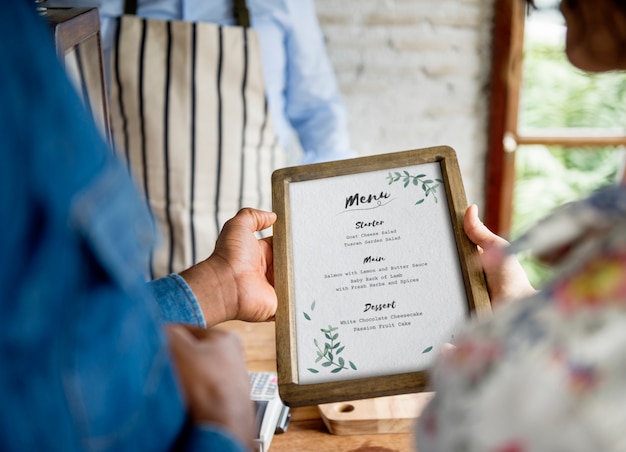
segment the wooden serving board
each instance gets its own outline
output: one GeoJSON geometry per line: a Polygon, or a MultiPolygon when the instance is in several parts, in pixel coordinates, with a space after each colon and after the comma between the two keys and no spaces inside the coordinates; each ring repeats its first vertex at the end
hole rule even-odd
{"type": "Polygon", "coordinates": [[[415,422],[428,402],[434,396],[434,392],[426,392],[345,402],[331,403],[319,405],[320,414],[327,428],[332,434],[341,435],[347,435],[381,433],[408,433],[413,431],[415,422]]]}

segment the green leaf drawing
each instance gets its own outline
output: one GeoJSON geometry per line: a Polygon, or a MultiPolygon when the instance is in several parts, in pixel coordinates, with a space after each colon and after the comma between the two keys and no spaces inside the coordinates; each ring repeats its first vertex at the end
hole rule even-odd
{"type": "MultiPolygon", "coordinates": [[[[326,328],[320,328],[320,331],[326,340],[323,346],[320,346],[320,342],[316,338],[312,339],[316,349],[316,356],[315,363],[317,364],[321,362],[321,366],[325,368],[331,368],[330,373],[337,373],[341,371],[350,369],[357,370],[356,366],[352,361],[348,361],[349,368],[346,364],[345,358],[336,356],[344,351],[345,347],[339,340],[339,327],[330,325],[326,328]]],[[[313,373],[319,373],[318,369],[312,368],[306,368],[313,373]]],[[[314,309],[314,302],[310,308],[314,309]]]]}
{"type": "Polygon", "coordinates": [[[422,204],[429,195],[431,195],[435,203],[438,203],[437,192],[437,188],[444,182],[440,179],[429,179],[426,174],[420,174],[413,176],[406,171],[403,171],[404,175],[397,171],[392,174],[391,172],[388,173],[387,178],[389,185],[399,181],[402,179],[403,187],[406,188],[411,184],[414,186],[421,186],[421,188],[424,193],[424,197],[415,202],[415,205],[422,204]]]}
{"type": "MultiPolygon", "coordinates": [[[[305,318],[305,319],[310,321],[311,320],[311,316],[306,312],[303,311],[303,315],[305,318]]],[[[312,312],[315,308],[316,301],[313,301],[310,307],[310,308],[312,312]]]]}
{"type": "Polygon", "coordinates": [[[422,351],[422,354],[428,353],[428,352],[432,351],[433,347],[434,346],[430,346],[428,347],[422,351]]]}

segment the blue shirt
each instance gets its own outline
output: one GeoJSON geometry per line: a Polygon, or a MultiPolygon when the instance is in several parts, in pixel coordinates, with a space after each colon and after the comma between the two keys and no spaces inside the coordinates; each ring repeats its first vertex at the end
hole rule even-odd
{"type": "MultiPolygon", "coordinates": [[[[326,52],[323,36],[318,23],[313,0],[247,0],[252,25],[259,33],[265,82],[269,106],[279,139],[286,149],[292,146],[293,130],[300,142],[303,152],[302,163],[308,163],[356,157],[350,146],[346,111],[342,101],[332,66],[326,52]]],[[[225,25],[234,25],[232,1],[198,0],[138,0],[138,15],[151,18],[209,22],[225,25]]],[[[47,5],[100,6],[100,11],[105,59],[112,47],[117,24],[115,19],[123,14],[123,0],[49,0],[47,5]]]]}
{"type": "MultiPolygon", "coordinates": [[[[143,451],[176,449],[191,450],[245,450],[228,432],[214,425],[190,427],[163,332],[161,315],[146,285],[144,271],[154,234],[152,222],[125,169],[103,142],[58,62],[46,26],[36,17],[34,3],[29,0],[6,1],[0,20],[0,99],[0,134],[2,138],[0,174],[0,322],[0,450],[88,450],[143,451]]],[[[193,323],[198,303],[180,277],[173,276],[152,284],[152,294],[167,299],[165,312],[175,317],[177,312],[193,323]],[[178,311],[178,305],[189,307],[187,311],[178,311]]]]}

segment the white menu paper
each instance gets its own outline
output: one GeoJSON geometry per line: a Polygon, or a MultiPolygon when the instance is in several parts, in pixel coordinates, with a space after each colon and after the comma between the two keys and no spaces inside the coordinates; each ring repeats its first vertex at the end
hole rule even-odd
{"type": "Polygon", "coordinates": [[[468,315],[467,300],[439,162],[291,183],[289,187],[292,246],[297,352],[297,368],[300,384],[319,383],[425,370],[429,367],[443,343],[451,341],[455,331],[468,315]]]}

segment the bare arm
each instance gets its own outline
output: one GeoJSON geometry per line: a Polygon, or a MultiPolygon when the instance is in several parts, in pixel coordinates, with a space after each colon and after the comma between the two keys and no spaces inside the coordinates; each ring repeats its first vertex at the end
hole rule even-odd
{"type": "Polygon", "coordinates": [[[265,229],[273,224],[276,219],[275,213],[245,208],[225,224],[216,244],[215,250],[209,258],[185,271],[180,274],[186,281],[196,296],[203,312],[208,328],[226,320],[264,321],[271,320],[276,312],[277,300],[273,285],[273,259],[271,238],[257,239],[254,233],[265,229]]]}

